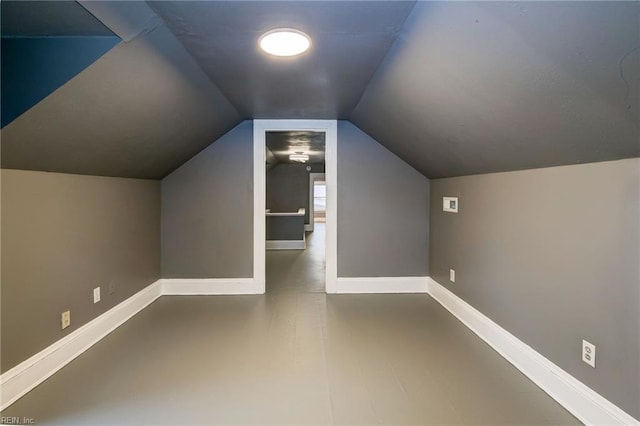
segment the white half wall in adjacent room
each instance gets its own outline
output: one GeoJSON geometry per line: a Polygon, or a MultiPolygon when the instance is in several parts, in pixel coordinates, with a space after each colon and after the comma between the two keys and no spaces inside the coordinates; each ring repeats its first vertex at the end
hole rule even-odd
{"type": "Polygon", "coordinates": [[[302,250],[306,249],[306,243],[305,238],[301,240],[266,240],[266,250],[302,250]]]}
{"type": "Polygon", "coordinates": [[[338,277],[337,282],[337,293],[342,294],[375,293],[426,293],[428,286],[428,277],[424,276],[422,277],[338,277]]]}
{"type": "Polygon", "coordinates": [[[253,278],[206,278],[202,279],[162,279],[162,295],[231,295],[260,294],[259,290],[256,286],[253,278]]]}

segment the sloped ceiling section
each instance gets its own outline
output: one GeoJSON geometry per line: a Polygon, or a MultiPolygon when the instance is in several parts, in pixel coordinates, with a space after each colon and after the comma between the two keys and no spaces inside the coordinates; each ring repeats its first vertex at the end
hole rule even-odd
{"type": "Polygon", "coordinates": [[[124,41],[1,130],[2,167],[125,177],[162,178],[246,118],[347,118],[425,175],[432,178],[551,166],[640,156],[640,2],[512,2],[312,1],[270,2],[220,1],[202,2],[84,1],[80,2],[100,23],[91,20],[71,1],[51,10],[51,2],[36,2],[41,12],[32,19],[19,10],[9,24],[15,33],[57,29],[95,35],[114,33],[124,41]],[[257,51],[257,40],[264,31],[281,26],[294,26],[307,32],[314,39],[311,51],[297,58],[272,58],[257,51]]]}
{"type": "Polygon", "coordinates": [[[119,38],[75,1],[0,1],[1,17],[0,33],[1,37],[1,86],[0,125],[2,128],[72,78],[120,42],[119,38]]]}
{"type": "MultiPolygon", "coordinates": [[[[115,2],[124,9],[117,11],[111,10],[108,26],[122,38],[130,40],[115,47],[71,80],[2,129],[2,168],[9,168],[110,176],[145,178],[162,178],[240,122],[240,115],[159,19],[147,20],[135,31],[136,19],[125,20],[126,24],[114,24],[118,12],[130,18],[132,12],[127,12],[128,2],[115,2]]],[[[136,13],[141,12],[137,3],[136,13]]]]}
{"type": "Polygon", "coordinates": [[[429,178],[435,178],[608,160],[640,156],[640,39],[640,2],[418,2],[401,33],[349,119],[429,178]]]}
{"type": "Polygon", "coordinates": [[[144,1],[111,1],[79,0],[78,3],[94,16],[98,17],[103,24],[120,37],[123,41],[128,42],[143,33],[151,31],[161,23],[160,19],[147,5],[144,1]]]}
{"type": "Polygon", "coordinates": [[[411,1],[155,1],[148,1],[149,5],[155,10],[215,83],[245,118],[306,118],[325,119],[346,118],[356,105],[372,76],[400,31],[415,2],[411,1]],[[312,47],[307,53],[295,58],[280,58],[267,55],[259,50],[258,41],[261,35],[268,30],[281,27],[298,29],[308,34],[312,40],[312,47]]]}
{"type": "Polygon", "coordinates": [[[1,88],[2,94],[0,110],[0,126],[5,126],[79,73],[119,43],[120,39],[114,36],[86,37],[73,36],[69,37],[3,37],[1,41],[1,88]]]}
{"type": "Polygon", "coordinates": [[[2,11],[1,22],[2,26],[1,30],[2,34],[17,37],[50,36],[114,36],[111,31],[76,1],[21,1],[3,0],[1,6],[2,11]]]}

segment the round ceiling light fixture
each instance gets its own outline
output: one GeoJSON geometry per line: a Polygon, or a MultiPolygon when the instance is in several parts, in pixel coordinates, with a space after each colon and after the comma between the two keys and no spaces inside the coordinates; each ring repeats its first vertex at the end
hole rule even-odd
{"type": "Polygon", "coordinates": [[[261,36],[259,40],[259,45],[263,51],[271,55],[285,57],[298,55],[308,50],[311,45],[311,40],[306,34],[298,30],[289,28],[280,28],[269,31],[261,36]]]}
{"type": "Polygon", "coordinates": [[[289,160],[292,161],[304,163],[308,161],[309,159],[309,155],[307,155],[302,152],[297,152],[294,154],[290,154],[289,156],[289,160]]]}

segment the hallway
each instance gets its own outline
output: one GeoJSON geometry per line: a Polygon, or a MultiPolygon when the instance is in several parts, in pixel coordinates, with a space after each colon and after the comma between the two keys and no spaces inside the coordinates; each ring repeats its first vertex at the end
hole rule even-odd
{"type": "Polygon", "coordinates": [[[313,232],[306,232],[306,242],[307,246],[305,250],[266,250],[266,291],[270,293],[281,292],[325,293],[325,223],[315,223],[313,232]]]}

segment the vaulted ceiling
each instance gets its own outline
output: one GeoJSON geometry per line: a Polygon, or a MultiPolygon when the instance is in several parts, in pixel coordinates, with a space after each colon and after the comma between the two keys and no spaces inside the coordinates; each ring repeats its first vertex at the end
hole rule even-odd
{"type": "Polygon", "coordinates": [[[243,116],[254,118],[348,118],[361,96],[365,88],[399,32],[413,7],[415,2],[321,2],[177,2],[155,1],[149,3],[210,77],[243,116]],[[312,51],[295,58],[276,58],[259,52],[257,41],[263,33],[272,28],[298,28],[313,39],[312,51]]]}
{"type": "Polygon", "coordinates": [[[421,2],[415,7],[397,42],[388,54],[351,117],[352,121],[428,177],[442,177],[590,162],[640,156],[640,2],[562,2],[421,2]]]}
{"type": "Polygon", "coordinates": [[[640,2],[412,2],[394,1],[278,2],[196,1],[120,2],[98,1],[30,2],[29,7],[19,2],[2,1],[2,37],[22,37],[30,34],[92,36],[115,34],[123,41],[2,129],[2,167],[128,177],[162,178],[241,121],[253,118],[336,118],[350,120],[429,178],[599,161],[640,156],[640,2]],[[313,49],[297,58],[272,58],[257,51],[257,39],[265,31],[275,27],[293,27],[305,31],[313,39],[313,49]]]}

